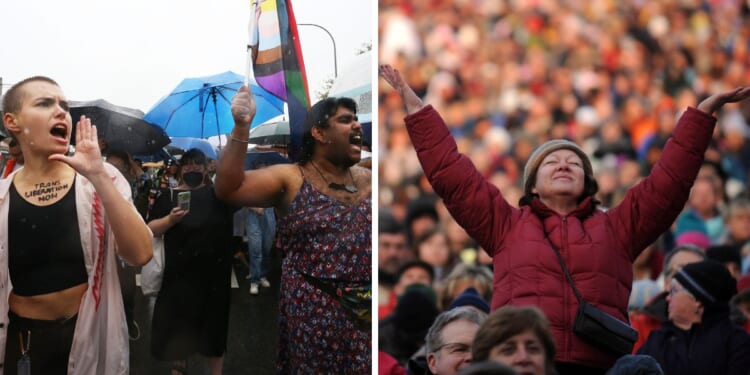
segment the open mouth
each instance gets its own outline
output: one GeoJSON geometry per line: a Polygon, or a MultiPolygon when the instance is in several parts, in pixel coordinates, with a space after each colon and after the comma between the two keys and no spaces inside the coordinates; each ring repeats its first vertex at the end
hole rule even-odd
{"type": "Polygon", "coordinates": [[[59,138],[66,139],[68,134],[68,130],[66,126],[62,125],[56,125],[51,129],[50,133],[54,136],[59,138]]]}
{"type": "Polygon", "coordinates": [[[358,133],[352,133],[349,138],[350,145],[351,144],[361,146],[362,142],[362,134],[358,133]]]}

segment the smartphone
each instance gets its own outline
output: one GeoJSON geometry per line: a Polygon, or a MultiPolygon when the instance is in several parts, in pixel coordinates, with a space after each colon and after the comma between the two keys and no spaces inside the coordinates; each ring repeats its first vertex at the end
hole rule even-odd
{"type": "Polygon", "coordinates": [[[191,192],[189,191],[178,192],[178,205],[181,209],[186,210],[186,211],[190,209],[190,204],[191,192]]]}

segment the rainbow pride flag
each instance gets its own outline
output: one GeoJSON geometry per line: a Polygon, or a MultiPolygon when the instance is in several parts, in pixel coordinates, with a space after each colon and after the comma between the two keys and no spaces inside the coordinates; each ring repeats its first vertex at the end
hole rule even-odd
{"type": "Polygon", "coordinates": [[[294,161],[301,146],[302,134],[304,130],[304,120],[310,105],[307,81],[297,26],[290,0],[254,0],[252,4],[253,8],[253,13],[249,28],[252,67],[256,81],[258,85],[287,103],[290,127],[290,136],[289,155],[294,161]]]}

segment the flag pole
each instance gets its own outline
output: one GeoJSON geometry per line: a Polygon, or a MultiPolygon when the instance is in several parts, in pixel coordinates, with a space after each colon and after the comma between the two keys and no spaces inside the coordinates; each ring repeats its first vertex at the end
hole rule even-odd
{"type": "Polygon", "coordinates": [[[251,0],[250,3],[251,15],[248,24],[248,41],[245,68],[246,66],[245,79],[244,84],[249,87],[250,75],[253,70],[253,48],[258,46],[257,22],[258,10],[258,0],[251,0]]]}

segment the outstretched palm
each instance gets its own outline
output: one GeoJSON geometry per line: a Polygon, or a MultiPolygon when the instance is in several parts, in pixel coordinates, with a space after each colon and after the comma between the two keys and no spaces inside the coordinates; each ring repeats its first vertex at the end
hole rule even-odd
{"type": "Polygon", "coordinates": [[[90,120],[83,115],[76,125],[76,141],[75,152],[72,156],[68,156],[60,154],[51,155],[48,159],[61,161],[67,163],[79,173],[88,178],[91,174],[100,172],[104,170],[101,154],[99,147],[96,127],[92,125],[90,120]]]}
{"type": "Polygon", "coordinates": [[[403,79],[398,70],[387,64],[382,64],[379,68],[380,75],[385,79],[387,83],[395,89],[400,94],[409,114],[416,112],[424,106],[421,100],[403,79]]]}
{"type": "Polygon", "coordinates": [[[732,103],[741,101],[750,97],[750,86],[746,87],[742,87],[729,91],[715,94],[705,99],[699,104],[697,108],[705,113],[712,114],[724,105],[728,103],[732,103]]]}

